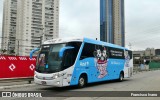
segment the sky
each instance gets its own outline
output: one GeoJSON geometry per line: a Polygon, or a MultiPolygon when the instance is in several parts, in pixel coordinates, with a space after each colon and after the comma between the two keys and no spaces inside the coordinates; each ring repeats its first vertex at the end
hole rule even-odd
{"type": "MultiPolygon", "coordinates": [[[[160,0],[125,0],[125,31],[126,47],[127,47],[133,50],[143,50],[147,48],[156,48],[154,49],[160,48],[160,43],[159,45],[160,39],[160,8],[159,3],[160,5],[160,0]],[[131,44],[130,46],[128,45],[131,44]]],[[[99,5],[100,0],[60,0],[60,22],[59,31],[60,37],[73,37],[71,36],[80,37],[84,37],[83,36],[95,39],[96,38],[100,39],[99,38],[100,30],[100,9],[99,5]]],[[[0,33],[1,35],[2,28],[2,24],[3,4],[3,0],[0,0],[0,33]]]]}
{"type": "Polygon", "coordinates": [[[3,16],[2,18],[3,14],[3,0],[0,0],[0,36],[1,38],[2,28],[2,20],[3,16]]]}

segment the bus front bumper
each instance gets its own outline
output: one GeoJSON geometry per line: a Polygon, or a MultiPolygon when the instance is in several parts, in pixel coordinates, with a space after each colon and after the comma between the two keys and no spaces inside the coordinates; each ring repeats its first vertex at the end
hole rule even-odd
{"type": "Polygon", "coordinates": [[[34,77],[34,81],[36,84],[49,86],[62,87],[62,79],[61,81],[58,77],[58,79],[48,80],[39,79],[36,77],[34,77]]]}

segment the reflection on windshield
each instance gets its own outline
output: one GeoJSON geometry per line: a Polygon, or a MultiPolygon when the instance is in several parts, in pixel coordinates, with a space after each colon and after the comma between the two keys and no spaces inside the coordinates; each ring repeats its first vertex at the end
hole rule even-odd
{"type": "Polygon", "coordinates": [[[70,43],[56,44],[42,45],[42,47],[37,59],[36,67],[36,71],[40,73],[52,73],[56,72],[61,71],[73,65],[76,59],[79,49],[81,45],[81,42],[68,42],[70,43]],[[59,51],[64,47],[66,46],[71,46],[75,48],[73,49],[69,49],[65,51],[62,58],[59,57],[59,51]]]}
{"type": "Polygon", "coordinates": [[[49,66],[50,70],[54,71],[52,70],[61,70],[61,66],[62,60],[59,56],[59,52],[61,48],[65,46],[65,44],[60,44],[52,46],[52,49],[51,47],[50,52],[48,58],[48,64],[50,67],[49,66]]]}
{"type": "Polygon", "coordinates": [[[53,45],[47,46],[43,46],[38,58],[36,71],[41,72],[49,73],[56,72],[61,70],[61,66],[62,60],[63,59],[59,58],[59,53],[60,49],[66,45],[67,44],[55,44],[53,45]]]}

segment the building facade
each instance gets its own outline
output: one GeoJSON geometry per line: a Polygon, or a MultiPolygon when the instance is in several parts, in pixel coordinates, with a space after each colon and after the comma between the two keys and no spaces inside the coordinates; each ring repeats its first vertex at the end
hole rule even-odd
{"type": "Polygon", "coordinates": [[[29,55],[30,51],[35,48],[39,46],[40,46],[41,43],[46,40],[55,38],[59,37],[59,0],[4,0],[4,15],[3,20],[2,39],[2,49],[11,50],[15,50],[15,54],[23,56],[29,55]],[[13,10],[15,12],[12,14],[13,10]],[[13,24],[12,22],[13,20],[13,24]]]}
{"type": "Polygon", "coordinates": [[[134,64],[142,64],[147,63],[147,64],[155,59],[158,55],[156,54],[156,50],[158,49],[150,48],[146,48],[146,50],[137,51],[133,51],[133,58],[134,64]]]}
{"type": "Polygon", "coordinates": [[[160,49],[156,49],[155,52],[156,55],[159,56],[160,56],[160,49]]]}
{"type": "MultiPolygon", "coordinates": [[[[15,48],[15,41],[16,29],[17,13],[17,0],[4,0],[3,17],[2,33],[2,40],[1,44],[2,43],[1,45],[2,49],[9,50],[10,48],[10,50],[15,48]]],[[[9,52],[8,50],[7,52],[9,52]]]]}
{"type": "Polygon", "coordinates": [[[125,22],[124,17],[125,19],[124,12],[124,0],[100,0],[100,40],[103,41],[119,45],[124,47],[125,45],[125,22]]]}

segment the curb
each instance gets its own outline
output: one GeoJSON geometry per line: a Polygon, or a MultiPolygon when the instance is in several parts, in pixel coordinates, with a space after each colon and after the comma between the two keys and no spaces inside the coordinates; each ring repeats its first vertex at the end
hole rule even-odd
{"type": "Polygon", "coordinates": [[[13,88],[22,87],[33,86],[37,84],[24,84],[22,85],[18,85],[6,86],[0,86],[0,90],[3,89],[9,89],[13,88]]]}

